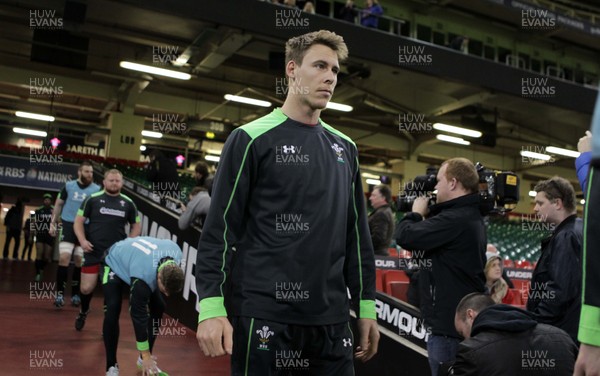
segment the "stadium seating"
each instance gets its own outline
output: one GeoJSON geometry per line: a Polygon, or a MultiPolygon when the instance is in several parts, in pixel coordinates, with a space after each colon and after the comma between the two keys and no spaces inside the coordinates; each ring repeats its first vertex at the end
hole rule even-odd
{"type": "Polygon", "coordinates": [[[388,294],[400,300],[407,302],[408,300],[407,296],[408,290],[410,283],[408,282],[402,281],[399,281],[395,282],[389,282],[389,290],[388,294]]]}

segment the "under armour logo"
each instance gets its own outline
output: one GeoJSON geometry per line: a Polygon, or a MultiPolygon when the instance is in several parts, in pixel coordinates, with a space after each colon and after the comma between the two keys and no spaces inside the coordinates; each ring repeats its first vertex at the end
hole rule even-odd
{"type": "Polygon", "coordinates": [[[87,195],[86,193],[74,192],[73,197],[74,200],[77,201],[81,201],[85,200],[85,199],[87,195]]]}
{"type": "Polygon", "coordinates": [[[352,343],[350,338],[343,338],[343,346],[346,347],[352,346],[352,343]]]}
{"type": "Polygon", "coordinates": [[[292,145],[290,146],[284,145],[283,148],[283,152],[286,154],[292,153],[292,154],[296,152],[296,147],[292,145]]]}

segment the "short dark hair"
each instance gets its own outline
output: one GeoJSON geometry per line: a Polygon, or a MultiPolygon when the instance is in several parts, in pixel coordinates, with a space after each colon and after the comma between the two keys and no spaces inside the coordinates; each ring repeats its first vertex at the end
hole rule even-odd
{"type": "Polygon", "coordinates": [[[461,183],[464,188],[472,193],[478,192],[479,188],[479,176],[473,163],[469,159],[459,157],[457,158],[453,158],[443,162],[442,166],[447,164],[445,175],[448,180],[455,178],[461,183]]]}
{"type": "Polygon", "coordinates": [[[548,200],[554,200],[559,198],[561,199],[566,210],[572,213],[576,211],[576,198],[573,186],[568,180],[558,176],[551,177],[552,178],[538,182],[534,188],[534,192],[544,192],[548,200]]]}
{"type": "Polygon", "coordinates": [[[391,203],[392,199],[391,189],[387,185],[383,184],[381,184],[374,187],[373,190],[377,189],[384,198],[388,204],[391,203]]]}
{"type": "Polygon", "coordinates": [[[93,166],[90,160],[84,160],[80,163],[79,168],[80,169],[85,166],[93,167],[93,166]]]}
{"type": "Polygon", "coordinates": [[[489,295],[483,293],[479,293],[471,293],[463,297],[457,306],[456,310],[456,314],[459,316],[461,320],[465,320],[466,316],[466,312],[469,308],[477,312],[480,312],[484,309],[495,304],[495,303],[489,295]]]}
{"type": "Polygon", "coordinates": [[[195,172],[201,175],[203,175],[202,176],[198,182],[197,180],[197,185],[202,186],[204,186],[205,182],[209,175],[208,167],[207,163],[203,162],[204,161],[200,161],[196,164],[195,168],[195,172]]]}
{"type": "Polygon", "coordinates": [[[168,294],[171,295],[175,294],[181,291],[183,288],[185,277],[182,269],[175,263],[170,263],[161,268],[162,278],[162,282],[168,294]]]}
{"type": "Polygon", "coordinates": [[[325,45],[333,50],[337,53],[338,59],[341,62],[347,59],[348,55],[348,49],[342,37],[328,30],[319,30],[291,38],[287,41],[285,49],[285,60],[286,66],[289,61],[294,60],[299,65],[301,65],[304,57],[309,48],[317,44],[325,45]]]}

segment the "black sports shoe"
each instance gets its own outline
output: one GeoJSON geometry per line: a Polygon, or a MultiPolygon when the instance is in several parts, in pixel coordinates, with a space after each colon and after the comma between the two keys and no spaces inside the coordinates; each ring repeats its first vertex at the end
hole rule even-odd
{"type": "Polygon", "coordinates": [[[85,325],[85,321],[88,313],[81,313],[81,311],[78,315],[78,316],[75,321],[75,328],[77,331],[81,331],[85,325]]]}

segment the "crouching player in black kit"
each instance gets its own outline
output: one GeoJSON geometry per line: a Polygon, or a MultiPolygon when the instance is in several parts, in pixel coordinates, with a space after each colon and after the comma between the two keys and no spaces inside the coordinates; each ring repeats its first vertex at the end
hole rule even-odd
{"type": "Polygon", "coordinates": [[[129,310],[133,323],[137,346],[142,356],[138,359],[137,365],[144,375],[168,376],[159,369],[151,353],[165,307],[165,303],[160,293],[168,296],[183,290],[184,274],[180,266],[182,250],[173,241],[148,237],[135,237],[118,242],[112,246],[105,260],[102,282],[105,299],[105,316],[103,326],[103,336],[107,358],[106,369],[106,376],[120,375],[116,358],[119,333],[119,318],[121,307],[123,289],[128,285],[130,291],[129,310]]]}

